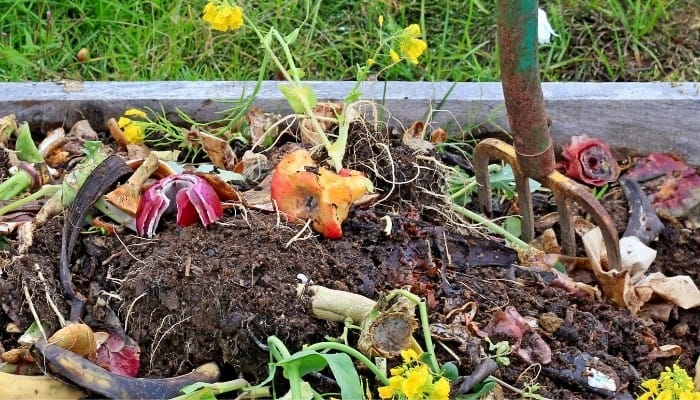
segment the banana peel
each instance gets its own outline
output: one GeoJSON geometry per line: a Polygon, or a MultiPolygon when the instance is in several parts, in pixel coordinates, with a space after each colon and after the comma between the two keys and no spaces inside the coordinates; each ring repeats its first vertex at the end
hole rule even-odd
{"type": "Polygon", "coordinates": [[[75,400],[87,398],[87,393],[69,384],[48,375],[39,375],[33,376],[10,374],[11,373],[0,372],[0,399],[7,400],[36,400],[40,399],[75,400]]]}
{"type": "Polygon", "coordinates": [[[37,353],[37,357],[43,356],[43,364],[53,373],[66,379],[80,387],[108,398],[127,399],[166,399],[175,397],[181,394],[181,388],[197,382],[213,383],[217,381],[221,372],[215,363],[208,363],[201,366],[191,372],[180,376],[168,378],[132,378],[111,373],[86,359],[70,351],[48,343],[42,339],[35,343],[34,348],[37,353]]]}

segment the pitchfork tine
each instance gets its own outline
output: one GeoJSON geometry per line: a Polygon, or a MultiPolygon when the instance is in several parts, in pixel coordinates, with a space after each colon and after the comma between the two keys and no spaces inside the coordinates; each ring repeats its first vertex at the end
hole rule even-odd
{"type": "Polygon", "coordinates": [[[571,205],[576,202],[587,211],[601,230],[606,247],[609,268],[621,269],[618,237],[616,228],[609,215],[586,187],[568,178],[555,170],[553,144],[544,112],[544,101],[540,83],[537,55],[537,0],[498,0],[497,4],[498,20],[498,42],[500,49],[500,67],[506,107],[514,141],[514,147],[496,139],[485,139],[476,146],[474,154],[474,166],[476,178],[479,185],[478,199],[483,211],[491,213],[491,200],[488,164],[491,158],[503,160],[511,166],[515,177],[519,208],[523,219],[523,239],[528,242],[534,238],[534,220],[532,200],[529,185],[529,178],[535,179],[552,191],[555,197],[560,220],[562,246],[566,254],[576,255],[575,235],[571,205]]]}

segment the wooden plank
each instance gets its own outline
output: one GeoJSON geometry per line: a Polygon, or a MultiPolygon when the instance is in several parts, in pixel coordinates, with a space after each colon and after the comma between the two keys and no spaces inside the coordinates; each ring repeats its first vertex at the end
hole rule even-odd
{"type": "MultiPolygon", "coordinates": [[[[700,83],[543,83],[547,113],[554,120],[550,131],[558,144],[563,144],[570,136],[585,133],[590,136],[603,138],[616,148],[678,153],[693,164],[700,165],[700,83]]],[[[70,125],[79,119],[88,118],[95,127],[103,126],[107,118],[121,115],[124,110],[134,107],[148,107],[159,110],[161,106],[173,117],[177,108],[196,119],[204,121],[221,118],[221,112],[252,92],[254,82],[176,82],[77,82],[0,83],[0,115],[13,113],[33,126],[43,130],[63,124],[70,125]]],[[[451,130],[485,125],[490,128],[507,126],[500,83],[364,82],[361,87],[363,97],[383,104],[391,122],[407,125],[417,119],[422,119],[432,109],[432,125],[440,124],[451,130]]],[[[278,88],[279,82],[264,82],[255,103],[265,111],[284,113],[290,111],[278,88]]],[[[354,82],[309,82],[321,100],[341,100],[352,88],[354,82]]]]}

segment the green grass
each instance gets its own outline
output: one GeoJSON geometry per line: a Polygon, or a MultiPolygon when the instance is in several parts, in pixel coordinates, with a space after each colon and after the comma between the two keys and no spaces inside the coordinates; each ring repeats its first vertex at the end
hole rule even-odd
{"type": "MultiPolygon", "coordinates": [[[[0,81],[38,81],[60,79],[93,80],[247,80],[256,78],[262,53],[252,31],[244,29],[235,33],[211,32],[199,18],[205,1],[160,0],[18,1],[0,0],[0,81]],[[76,61],[76,55],[83,46],[89,50],[89,59],[83,63],[76,61]]],[[[430,49],[417,68],[403,64],[383,74],[382,79],[439,81],[494,81],[499,78],[495,57],[495,18],[493,1],[475,0],[404,1],[400,0],[335,0],[316,3],[293,50],[308,79],[323,80],[349,80],[355,77],[354,65],[366,61],[368,50],[376,41],[377,17],[381,15],[398,26],[420,23],[430,49]]],[[[541,50],[541,63],[544,79],[562,81],[609,81],[700,80],[700,3],[683,0],[553,0],[542,4],[559,36],[541,50]]],[[[255,17],[262,26],[273,24],[282,32],[288,32],[301,24],[305,14],[304,1],[261,0],[244,3],[246,13],[255,17]]],[[[277,79],[272,72],[268,78],[277,79]]]]}

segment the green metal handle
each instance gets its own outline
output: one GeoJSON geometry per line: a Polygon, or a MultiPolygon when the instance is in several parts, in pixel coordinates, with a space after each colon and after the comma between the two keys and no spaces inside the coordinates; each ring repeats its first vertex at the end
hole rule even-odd
{"type": "Polygon", "coordinates": [[[548,175],[554,168],[554,153],[544,109],[544,100],[541,88],[537,55],[537,30],[538,4],[537,0],[497,0],[498,43],[500,51],[499,59],[501,71],[501,77],[507,111],[518,161],[525,174],[536,179],[548,175]]]}

